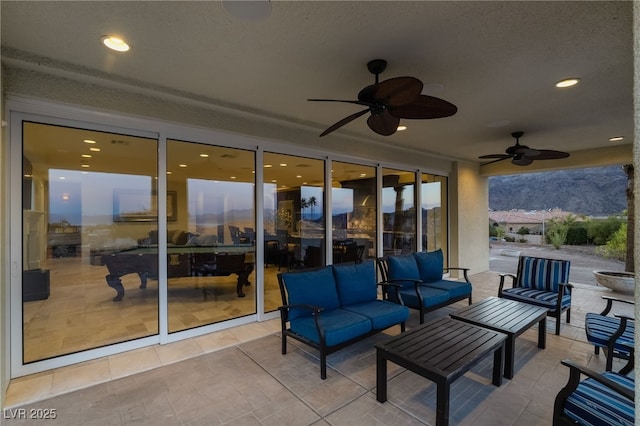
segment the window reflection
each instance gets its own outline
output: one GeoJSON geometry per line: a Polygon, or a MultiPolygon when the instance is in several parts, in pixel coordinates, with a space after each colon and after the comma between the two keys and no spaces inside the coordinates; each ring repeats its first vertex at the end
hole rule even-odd
{"type": "Polygon", "coordinates": [[[416,233],[415,188],[415,173],[405,171],[389,169],[383,169],[382,207],[383,211],[383,251],[385,255],[392,254],[402,254],[416,251],[416,243],[415,239],[416,233]]]}
{"type": "Polygon", "coordinates": [[[332,162],[332,213],[333,263],[359,262],[376,257],[376,201],[377,197],[375,167],[339,162],[332,162]]]}
{"type": "Polygon", "coordinates": [[[174,332],[256,313],[255,272],[255,235],[254,176],[255,154],[250,151],[170,140],[167,143],[167,195],[169,200],[175,197],[175,218],[167,223],[167,289],[169,305],[169,331],[174,332]]]}
{"type": "Polygon", "coordinates": [[[277,282],[277,271],[310,268],[325,265],[325,242],[324,161],[300,157],[271,153],[264,153],[264,193],[265,311],[272,311],[282,304],[277,282]]]}
{"type": "Polygon", "coordinates": [[[447,248],[447,177],[439,176],[423,173],[421,177],[422,222],[422,251],[433,251],[442,248],[446,258],[447,248]]]}
{"type": "Polygon", "coordinates": [[[133,269],[116,254],[137,250],[138,240],[157,226],[157,204],[153,204],[157,163],[157,141],[138,137],[26,122],[23,126],[23,312],[23,362],[27,363],[147,336],[158,333],[158,304],[157,279],[157,256],[151,257],[143,269],[133,269]],[[148,281],[148,288],[139,288],[148,281]],[[120,297],[126,290],[127,298],[120,297]]]}

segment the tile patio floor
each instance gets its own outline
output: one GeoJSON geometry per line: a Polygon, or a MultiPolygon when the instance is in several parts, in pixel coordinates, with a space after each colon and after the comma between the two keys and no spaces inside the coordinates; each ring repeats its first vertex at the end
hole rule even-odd
{"type": "MultiPolygon", "coordinates": [[[[290,339],[288,355],[280,355],[279,320],[258,324],[252,324],[162,346],[157,346],[17,379],[12,381],[0,423],[6,425],[42,424],[53,425],[279,425],[435,425],[435,384],[389,362],[388,402],[381,404],[375,400],[375,344],[399,333],[399,326],[328,356],[328,378],[320,380],[317,352],[290,339]],[[45,422],[41,420],[9,419],[20,409],[55,409],[56,418],[45,422]]],[[[452,385],[450,420],[452,425],[550,425],[554,396],[567,381],[568,369],[560,364],[561,359],[569,358],[598,371],[604,370],[604,355],[596,356],[584,336],[584,316],[586,312],[598,312],[605,306],[600,296],[612,293],[606,289],[578,284],[574,291],[571,324],[562,323],[561,336],[554,335],[555,319],[547,320],[547,349],[538,350],[536,326],[516,340],[516,374],[512,380],[504,379],[501,387],[491,386],[491,356],[452,385]]],[[[498,278],[495,272],[472,275],[475,301],[496,295],[498,278]]],[[[427,316],[427,320],[445,315],[467,304],[460,302],[427,316]]],[[[419,324],[414,311],[407,325],[411,328],[419,324]]],[[[616,361],[614,370],[622,366],[616,361]]]]}

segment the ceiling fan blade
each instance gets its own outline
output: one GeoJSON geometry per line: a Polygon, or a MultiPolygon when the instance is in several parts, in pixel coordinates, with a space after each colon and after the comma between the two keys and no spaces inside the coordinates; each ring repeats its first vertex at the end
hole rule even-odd
{"type": "Polygon", "coordinates": [[[322,133],[321,132],[320,137],[324,136],[332,132],[354,120],[359,117],[370,111],[370,108],[357,112],[348,116],[337,122],[328,128],[322,133]]]}
{"type": "Polygon", "coordinates": [[[405,105],[395,106],[389,106],[391,114],[397,117],[409,119],[430,119],[447,117],[454,115],[457,111],[457,107],[451,103],[442,99],[426,95],[420,95],[411,102],[405,105]]]}
{"type": "Polygon", "coordinates": [[[347,100],[327,99],[307,99],[308,101],[317,102],[338,102],[354,104],[372,107],[373,106],[375,106],[375,104],[362,101],[358,100],[347,100]]]}
{"type": "Polygon", "coordinates": [[[539,154],[539,155],[535,156],[534,160],[546,160],[555,159],[566,158],[570,156],[570,154],[565,152],[558,151],[552,150],[538,150],[539,154]]]}
{"type": "Polygon", "coordinates": [[[372,86],[372,89],[366,88],[360,93],[366,90],[372,90],[374,99],[383,103],[388,106],[399,106],[408,104],[414,101],[420,94],[423,88],[423,83],[419,80],[413,77],[398,77],[386,80],[372,86]]]}
{"type": "MultiPolygon", "coordinates": [[[[479,164],[482,166],[498,162],[503,161],[512,157],[508,156],[503,156],[502,158],[498,158],[492,161],[487,162],[479,164]]],[[[480,158],[482,158],[481,156],[480,158]]],[[[489,158],[488,156],[487,158],[489,158]]]]}
{"type": "Polygon", "coordinates": [[[384,136],[388,136],[394,134],[397,130],[400,120],[399,118],[392,116],[386,109],[381,113],[376,113],[371,115],[367,120],[368,126],[375,132],[379,134],[384,136]]]}
{"type": "Polygon", "coordinates": [[[491,154],[487,155],[484,155],[477,158],[483,159],[496,158],[501,159],[505,159],[513,157],[511,155],[503,154],[491,154]]]}

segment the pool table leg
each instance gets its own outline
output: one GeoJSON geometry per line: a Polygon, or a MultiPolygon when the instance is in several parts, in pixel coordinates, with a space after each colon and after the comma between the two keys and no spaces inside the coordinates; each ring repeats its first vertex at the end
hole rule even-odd
{"type": "Polygon", "coordinates": [[[116,297],[112,298],[114,302],[122,301],[124,294],[124,288],[121,281],[119,276],[110,274],[105,276],[108,286],[114,289],[117,293],[116,297]]]}

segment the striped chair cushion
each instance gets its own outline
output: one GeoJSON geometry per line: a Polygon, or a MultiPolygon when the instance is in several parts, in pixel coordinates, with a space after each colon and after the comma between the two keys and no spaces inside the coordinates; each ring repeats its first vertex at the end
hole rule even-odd
{"type": "MultiPolygon", "coordinates": [[[[585,317],[585,329],[588,341],[596,346],[607,347],[608,341],[618,328],[621,322],[619,318],[606,316],[595,313],[587,313],[585,317]]],[[[634,345],[634,321],[628,321],[627,326],[623,334],[616,341],[613,348],[624,354],[629,354],[634,345]]]]}
{"type": "Polygon", "coordinates": [[[517,286],[557,293],[559,290],[559,284],[568,283],[570,266],[570,261],[549,259],[524,256],[520,258],[517,286]]]}
{"type": "MultiPolygon", "coordinates": [[[[557,303],[558,293],[537,290],[525,287],[516,287],[503,290],[502,297],[513,300],[520,301],[548,308],[550,311],[555,311],[557,307],[557,303]]],[[[571,294],[564,293],[561,304],[561,311],[571,306],[571,294]]]]}
{"type": "MultiPolygon", "coordinates": [[[[564,412],[567,416],[582,425],[634,425],[634,403],[595,380],[589,378],[582,381],[577,388],[567,399],[564,412]]],[[[623,375],[609,372],[602,375],[632,391],[634,391],[634,380],[623,375]]]]}

